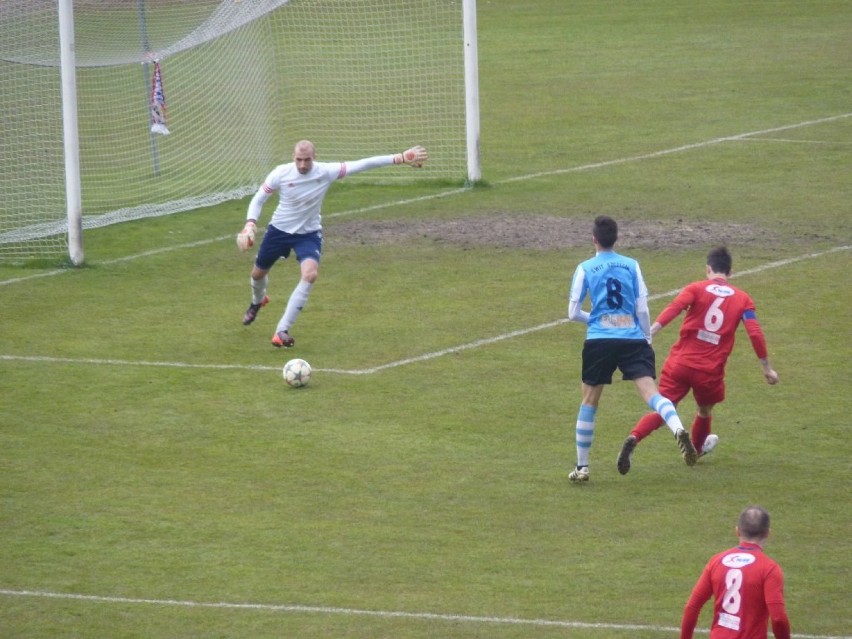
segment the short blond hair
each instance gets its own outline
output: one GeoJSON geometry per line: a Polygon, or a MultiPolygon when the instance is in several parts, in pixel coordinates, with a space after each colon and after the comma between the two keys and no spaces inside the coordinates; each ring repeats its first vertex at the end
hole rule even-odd
{"type": "Polygon", "coordinates": [[[304,139],[306,140],[301,140],[295,144],[294,149],[294,156],[300,152],[309,153],[311,158],[314,158],[316,153],[315,146],[311,141],[304,139]]]}

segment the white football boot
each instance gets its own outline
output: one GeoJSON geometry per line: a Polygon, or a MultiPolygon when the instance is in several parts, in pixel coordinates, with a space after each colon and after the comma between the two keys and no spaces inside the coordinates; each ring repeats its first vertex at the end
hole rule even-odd
{"type": "Polygon", "coordinates": [[[702,450],[699,456],[704,456],[709,454],[715,449],[719,442],[719,437],[715,434],[711,434],[707,436],[702,447],[702,450]]]}

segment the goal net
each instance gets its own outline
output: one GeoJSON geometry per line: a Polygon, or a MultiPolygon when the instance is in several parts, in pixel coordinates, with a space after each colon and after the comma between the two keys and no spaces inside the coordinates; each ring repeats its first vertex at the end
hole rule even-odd
{"type": "MultiPolygon", "coordinates": [[[[431,161],[416,176],[463,181],[466,175],[465,67],[461,1],[451,0],[73,0],[73,10],[80,183],[84,229],[197,208],[250,195],[274,165],[289,161],[295,141],[307,137],[316,143],[321,160],[347,160],[398,151],[418,143],[428,147],[431,161]]],[[[0,5],[0,227],[0,262],[17,262],[60,255],[68,250],[59,29],[56,0],[1,0],[0,5]]],[[[415,179],[412,171],[364,172],[352,180],[393,182],[415,179]]]]}

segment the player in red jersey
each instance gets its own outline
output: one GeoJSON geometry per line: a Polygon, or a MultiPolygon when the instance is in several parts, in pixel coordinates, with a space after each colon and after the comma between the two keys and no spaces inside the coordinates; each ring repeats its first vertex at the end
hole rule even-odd
{"type": "Polygon", "coordinates": [[[778,564],[763,553],[762,547],[770,533],[770,518],[768,513],[758,506],[749,506],[740,514],[736,530],[740,542],[737,546],[712,557],[706,565],[685,606],[681,626],[680,639],[691,639],[703,605],[714,596],[714,612],[709,639],[767,639],[767,624],[770,619],[775,639],[791,639],[791,629],[785,607],[783,587],[783,572],[778,564]]]}
{"type": "MultiPolygon", "coordinates": [[[[683,311],[687,311],[680,330],[679,338],[672,348],[662,368],[659,384],[659,393],[677,405],[691,390],[697,406],[697,413],[691,428],[691,440],[700,457],[712,451],[718,442],[718,436],[711,434],[712,408],[725,399],[725,365],[734,346],[736,331],[741,321],[762,367],[766,381],[771,385],[778,383],[778,375],[769,363],[765,338],[756,316],[754,303],[748,294],[728,283],[733,259],[726,247],[717,247],[708,253],[706,269],[707,279],[694,282],[686,286],[660,314],[650,330],[653,336],[683,311]]],[[[630,470],[632,454],[638,443],[662,425],[662,420],[657,413],[648,413],[636,424],[624,443],[617,460],[619,473],[625,474],[630,470]]]]}

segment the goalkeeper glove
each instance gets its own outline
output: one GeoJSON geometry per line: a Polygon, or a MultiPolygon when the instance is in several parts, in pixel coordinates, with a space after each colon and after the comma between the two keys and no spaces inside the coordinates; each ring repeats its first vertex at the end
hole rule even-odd
{"type": "Polygon", "coordinates": [[[244,252],[254,245],[256,234],[256,223],[250,219],[246,223],[242,231],[237,234],[236,239],[237,245],[240,250],[244,252]]]}
{"type": "Polygon", "coordinates": [[[419,168],[428,160],[428,154],[425,148],[419,145],[411,148],[401,153],[396,155],[394,159],[396,164],[403,163],[419,168]]]}

